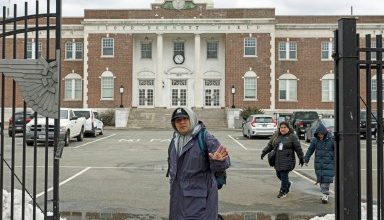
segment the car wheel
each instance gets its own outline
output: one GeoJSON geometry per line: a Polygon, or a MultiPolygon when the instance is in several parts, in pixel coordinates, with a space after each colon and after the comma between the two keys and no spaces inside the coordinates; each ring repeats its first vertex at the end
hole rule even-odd
{"type": "Polygon", "coordinates": [[[77,141],[82,142],[84,138],[84,131],[82,130],[84,130],[83,126],[80,133],[77,137],[77,141]]]}
{"type": "Polygon", "coordinates": [[[71,132],[67,131],[64,138],[64,146],[68,146],[70,141],[70,133],[71,132]]]}

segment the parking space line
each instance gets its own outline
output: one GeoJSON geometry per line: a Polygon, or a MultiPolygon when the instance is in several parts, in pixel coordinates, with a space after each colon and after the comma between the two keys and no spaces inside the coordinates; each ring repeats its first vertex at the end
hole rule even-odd
{"type": "Polygon", "coordinates": [[[234,138],[230,135],[227,136],[229,137],[233,140],[240,146],[244,149],[247,150],[249,150],[247,148],[234,138]]]}
{"type": "MultiPolygon", "coordinates": [[[[59,186],[60,186],[70,181],[78,176],[82,174],[92,168],[90,167],[88,167],[84,169],[76,174],[65,180],[60,183],[59,182],[59,186]]],[[[45,194],[44,190],[43,192],[40,193],[36,195],[36,199],[37,198],[45,194]]],[[[49,192],[53,190],[53,187],[51,187],[46,191],[49,192]]]]}
{"type": "MultiPolygon", "coordinates": [[[[301,174],[297,171],[293,170],[292,172],[299,176],[300,177],[314,184],[316,184],[316,181],[313,180],[301,174]]],[[[334,191],[330,189],[329,192],[332,194],[334,194],[334,191]]]]}
{"type": "Polygon", "coordinates": [[[88,144],[94,143],[101,140],[109,138],[116,135],[117,134],[112,134],[106,137],[100,138],[99,139],[83,144],[72,148],[79,148],[83,146],[90,145],[88,144]]]}

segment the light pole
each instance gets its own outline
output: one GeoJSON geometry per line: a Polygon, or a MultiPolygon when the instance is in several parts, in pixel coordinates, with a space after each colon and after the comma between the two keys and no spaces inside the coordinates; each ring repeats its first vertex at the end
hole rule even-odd
{"type": "Polygon", "coordinates": [[[234,85],[233,84],[231,89],[232,97],[232,104],[231,108],[235,108],[234,101],[234,96],[236,92],[236,89],[234,85]]]}
{"type": "Polygon", "coordinates": [[[121,99],[120,108],[123,108],[122,99],[122,98],[124,91],[124,87],[122,84],[120,87],[119,93],[120,91],[121,99]]]}

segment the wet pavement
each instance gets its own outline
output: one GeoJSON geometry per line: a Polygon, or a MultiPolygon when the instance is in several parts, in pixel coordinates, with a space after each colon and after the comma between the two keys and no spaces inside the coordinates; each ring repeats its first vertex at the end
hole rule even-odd
{"type": "MultiPolygon", "coordinates": [[[[132,214],[128,213],[116,213],[112,212],[100,213],[91,212],[87,213],[83,212],[62,212],[60,215],[68,220],[126,220],[130,219],[139,220],[165,220],[168,218],[160,218],[153,215],[132,214]]],[[[224,220],[306,220],[310,219],[315,216],[292,214],[288,214],[284,213],[273,215],[261,212],[247,212],[243,213],[237,213],[221,214],[224,220]]]]}

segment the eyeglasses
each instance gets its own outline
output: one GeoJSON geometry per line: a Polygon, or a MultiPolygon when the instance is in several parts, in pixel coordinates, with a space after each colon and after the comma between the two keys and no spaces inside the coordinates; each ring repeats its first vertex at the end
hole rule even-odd
{"type": "Polygon", "coordinates": [[[176,121],[174,122],[179,123],[185,120],[189,120],[189,118],[187,117],[181,117],[174,120],[176,121]]]}

